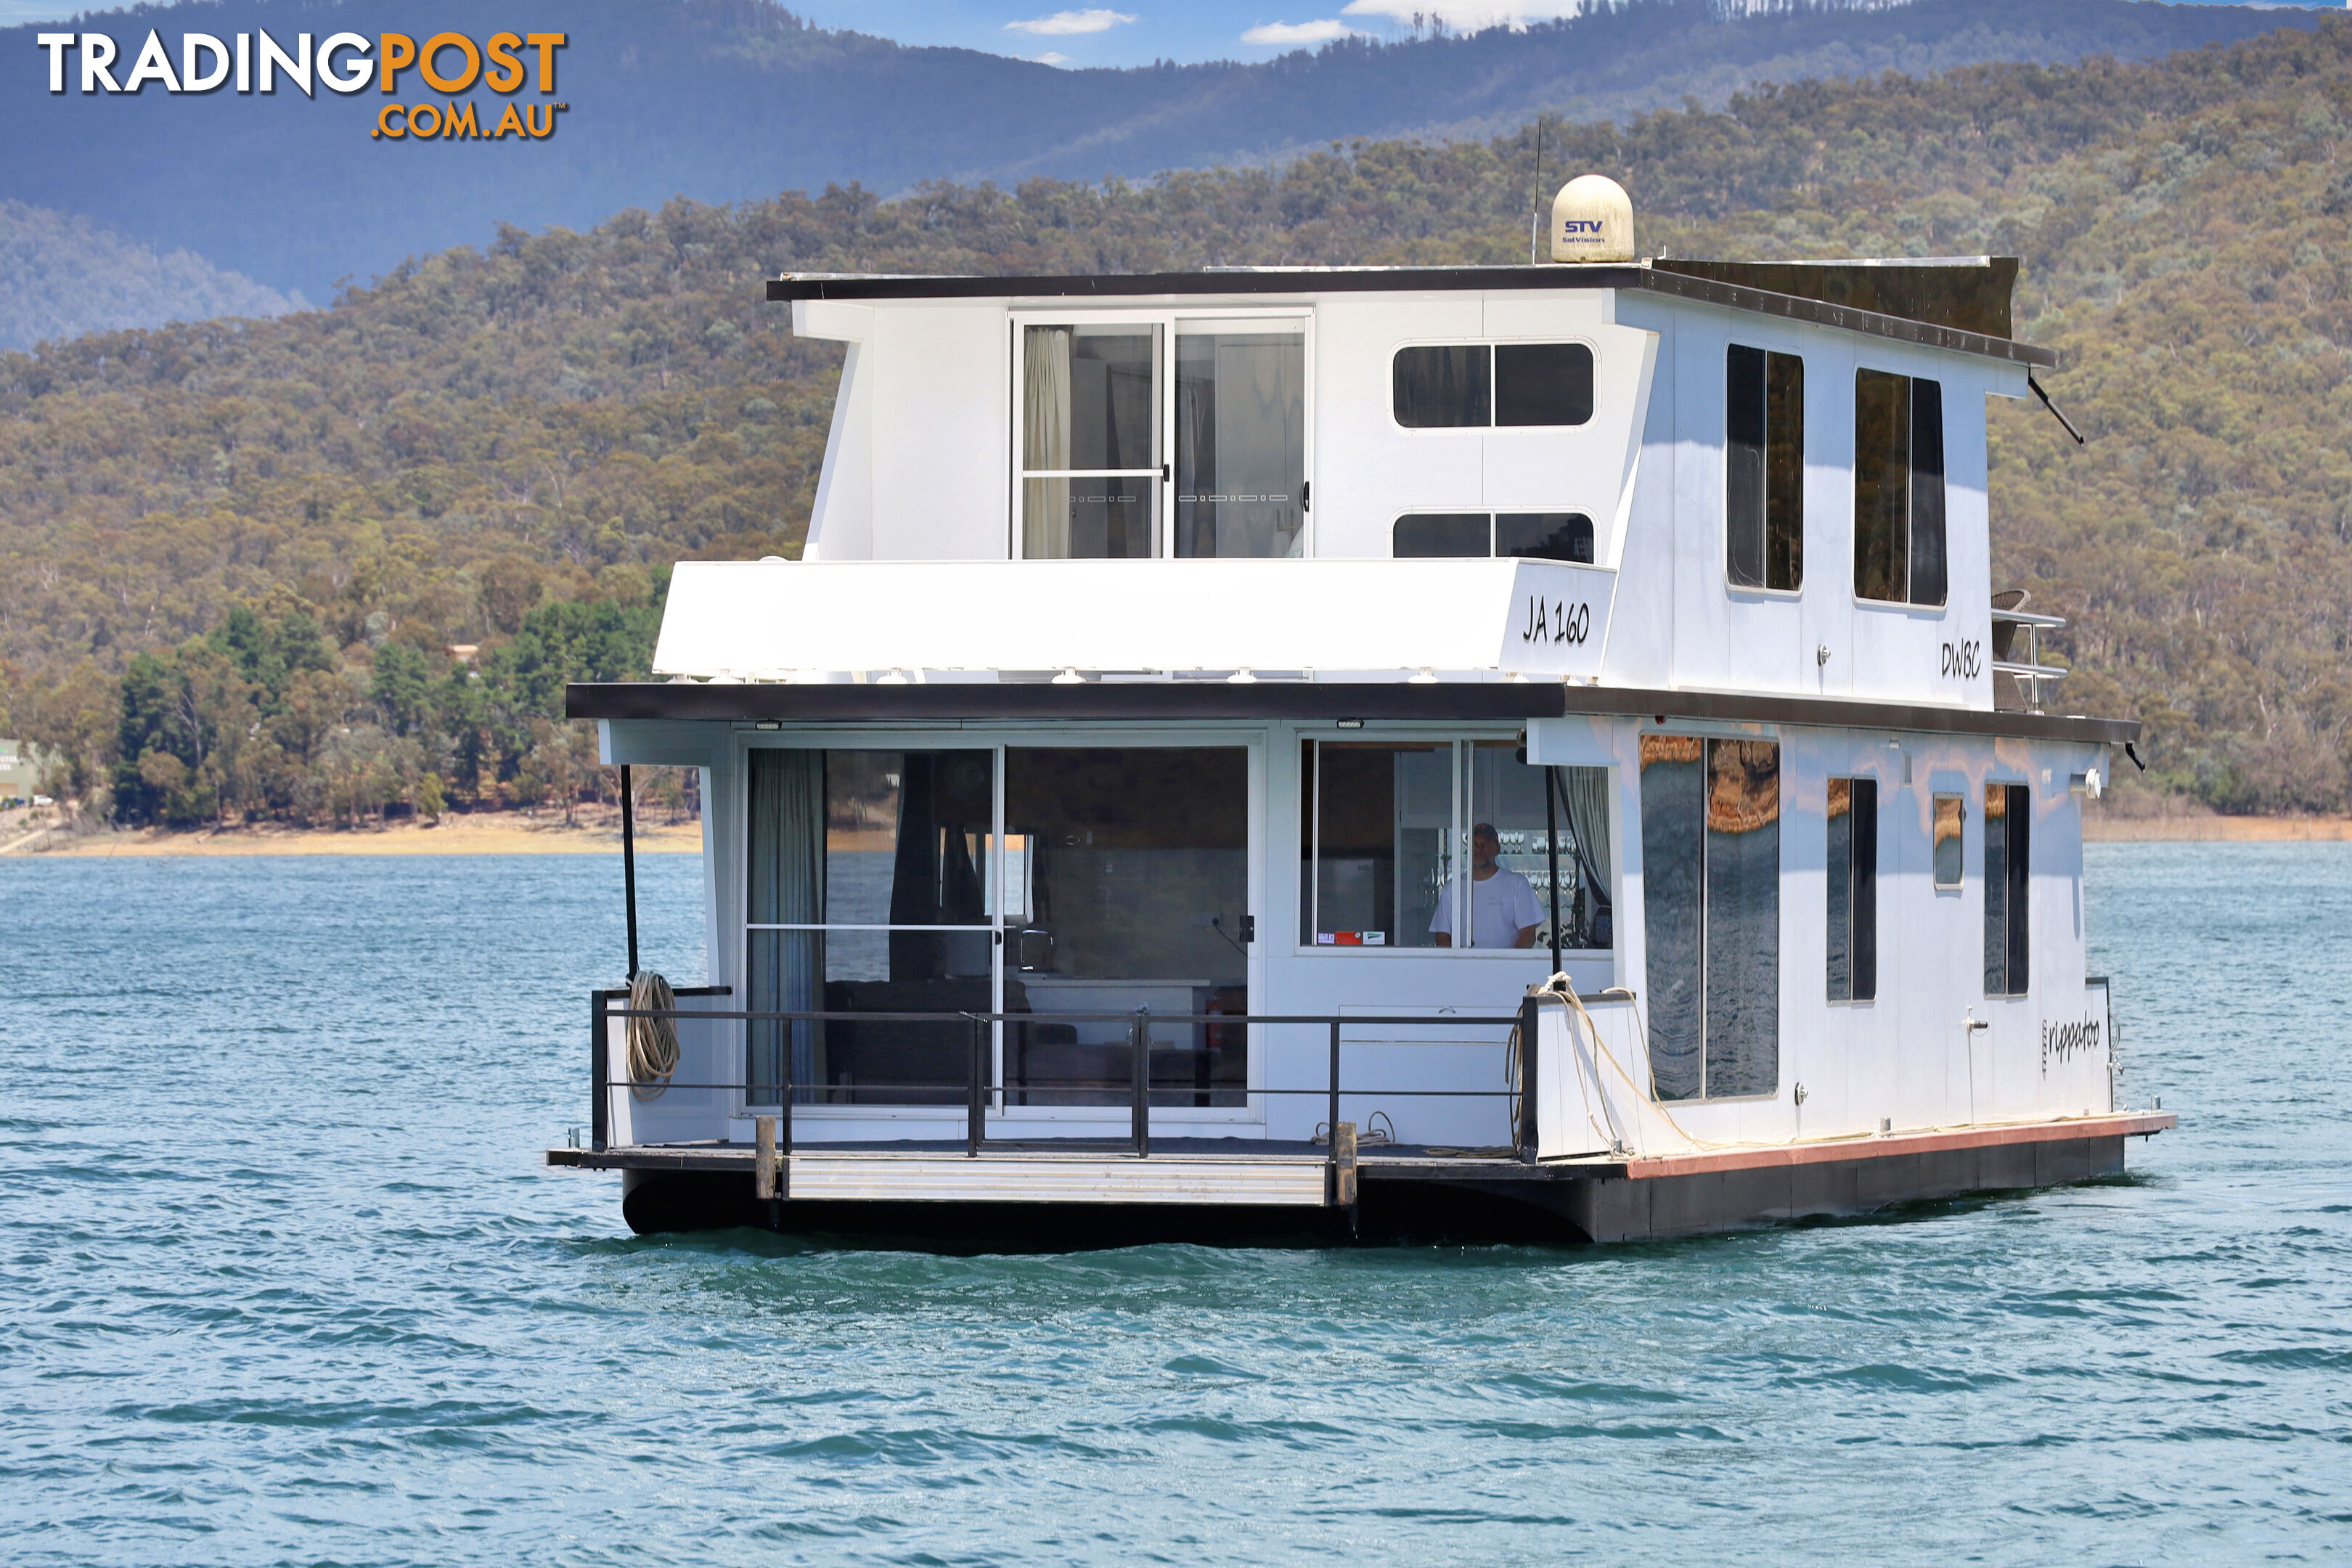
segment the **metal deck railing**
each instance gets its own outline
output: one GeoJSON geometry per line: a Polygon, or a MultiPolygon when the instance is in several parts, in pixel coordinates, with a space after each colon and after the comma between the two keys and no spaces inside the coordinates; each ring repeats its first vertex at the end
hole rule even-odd
{"type": "MultiPolygon", "coordinates": [[[[1026,1149],[1118,1151],[1139,1159],[1150,1158],[1152,1095],[1194,1094],[1192,1086],[1153,1087],[1150,1072],[1154,1025],[1312,1027],[1327,1030],[1327,1069],[1321,1084],[1216,1087],[1238,1098],[1319,1096],[1325,1099],[1332,1162],[1339,1160],[1342,1097],[1411,1100],[1505,1100],[1513,1151],[1524,1158],[1537,1146],[1533,1098],[1522,1090],[1535,1082],[1536,998],[1528,997],[1516,1012],[1492,1015],[1161,1014],[1150,1011],[1012,1013],[972,1011],[914,1011],[632,1009],[626,990],[592,992],[592,1149],[602,1153],[609,1145],[612,1092],[631,1089],[634,1079],[611,1076],[610,1041],[614,1020],[656,1018],[704,1023],[842,1023],[960,1026],[966,1031],[965,1070],[958,1081],[893,1081],[886,1087],[893,1094],[959,1095],[965,1112],[967,1155],[1026,1149]],[[1346,1081],[1343,1030],[1364,1027],[1515,1028],[1515,1079],[1497,1089],[1373,1087],[1346,1081]],[[1129,1071],[1123,1079],[1055,1079],[1045,1084],[1004,1081],[996,1069],[992,1026],[1124,1023],[1129,1071]],[[1027,1123],[1017,1139],[991,1134],[988,1115],[1016,1094],[1105,1092],[1124,1089],[1130,1131],[1125,1139],[1045,1133],[1045,1121],[1027,1123]]],[[[761,1082],[757,1114],[770,1114],[763,1091],[773,1089],[776,1152],[791,1153],[795,1092],[827,1089],[822,1084],[796,1085],[790,1079],[790,1050],[784,1050],[776,1081],[761,1082]]],[[[666,1081],[668,1089],[746,1092],[752,1079],[747,1042],[744,1078],[724,1082],[666,1081]]],[[[1383,1040],[1352,1042],[1386,1047],[1460,1049],[1476,1040],[1383,1040]]],[[[732,990],[724,986],[677,990],[678,998],[727,996],[732,990]]]]}

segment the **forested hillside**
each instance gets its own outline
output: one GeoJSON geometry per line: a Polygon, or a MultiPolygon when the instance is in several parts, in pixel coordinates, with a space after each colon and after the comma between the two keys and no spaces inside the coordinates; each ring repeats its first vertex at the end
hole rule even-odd
{"type": "MultiPolygon", "coordinates": [[[[584,228],[631,205],[740,200],[836,183],[898,194],[922,179],[1144,178],[1164,169],[1273,162],[1349,137],[1494,135],[1545,110],[1584,121],[1727,98],[1751,83],[1903,70],[1916,75],[1982,61],[2063,62],[2097,53],[2129,58],[2250,37],[2318,13],[2137,0],[1624,0],[1528,29],[1379,42],[1358,37],[1268,60],[1072,71],[973,50],[909,47],[879,37],[814,26],[769,0],[567,0],[559,16],[493,16],[464,0],[197,0],[85,16],[130,54],[151,26],[173,45],[184,27],[215,34],[484,33],[492,26],[564,29],[551,100],[567,103],[559,130],[544,142],[392,142],[371,136],[383,94],[169,95],[152,86],[135,97],[44,92],[37,26],[0,30],[14,91],[0,95],[0,197],[85,215],[165,251],[184,248],[267,284],[323,300],[344,277],[368,281],[408,256],[484,240],[496,222],[584,228]]],[[[475,89],[487,125],[504,100],[475,89]]]]}
{"type": "MultiPolygon", "coordinates": [[[[671,560],[796,550],[821,455],[838,351],[792,340],[760,281],[781,269],[1107,270],[1256,262],[1514,260],[1526,257],[1532,128],[1486,143],[1355,143],[1272,171],[1173,174],[1147,184],[929,186],[897,203],[839,189],[721,209],[681,201],[580,234],[503,232],[485,247],[427,257],[314,314],[98,336],[0,361],[0,631],[16,728],[62,749],[87,785],[111,779],[130,812],[329,811],[295,699],[376,750],[365,790],[415,791],[427,772],[461,799],[532,793],[563,767],[547,703],[564,672],[641,668],[653,597],[671,560]],[[331,666],[306,688],[222,629],[240,604],[331,666]],[[232,767],[218,740],[239,727],[279,748],[232,767]],[[446,646],[483,645],[479,671],[453,667],[446,646]]],[[[2067,707],[2144,717],[2156,780],[2231,810],[2343,807],[2352,693],[2352,471],[2346,374],[2352,345],[2352,23],[2336,22],[2154,65],[1972,68],[1932,79],[1802,85],[1701,110],[1546,131],[1549,163],[1612,172],[1634,193],[1643,250],[1748,257],[2007,252],[2024,258],[2018,331],[2064,355],[2050,387],[2092,439],[2079,451],[2037,407],[1994,408],[1996,580],[2072,618],[2067,707]]]]}

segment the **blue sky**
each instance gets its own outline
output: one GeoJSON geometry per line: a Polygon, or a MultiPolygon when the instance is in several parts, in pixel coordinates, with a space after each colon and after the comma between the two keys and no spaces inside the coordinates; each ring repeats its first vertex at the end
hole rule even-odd
{"type": "MultiPolygon", "coordinates": [[[[853,29],[915,45],[953,46],[1071,66],[1132,66],[1166,58],[1185,62],[1229,58],[1254,62],[1352,33],[1388,39],[1412,36],[1413,14],[1441,17],[1456,30],[1546,19],[1575,12],[1580,0],[1185,0],[1161,4],[1152,0],[794,0],[790,8],[826,27],[853,29]]],[[[57,19],[80,7],[50,0],[0,0],[0,26],[57,19]]]]}

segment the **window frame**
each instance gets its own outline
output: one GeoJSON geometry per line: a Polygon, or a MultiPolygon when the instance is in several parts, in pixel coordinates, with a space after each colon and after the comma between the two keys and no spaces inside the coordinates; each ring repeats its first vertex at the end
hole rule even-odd
{"type": "MultiPolygon", "coordinates": [[[[1071,310],[1019,309],[1008,311],[1008,560],[1095,559],[1088,557],[1028,557],[1024,552],[1024,483],[1032,477],[1093,477],[1094,471],[1070,476],[1024,469],[1026,331],[1030,326],[1158,326],[1160,339],[1154,380],[1158,414],[1155,444],[1162,464],[1150,478],[1159,486],[1153,513],[1153,540],[1149,560],[1173,560],[1177,417],[1175,390],[1177,334],[1188,323],[1244,320],[1297,323],[1303,335],[1303,483],[1300,559],[1317,555],[1317,526],[1310,498],[1316,461],[1317,392],[1316,312],[1312,306],[1231,305],[1152,310],[1109,307],[1071,310]]],[[[1106,470],[1104,477],[1143,476],[1149,470],[1106,470]]]]}
{"type": "MultiPolygon", "coordinates": [[[[1126,747],[1142,749],[1228,747],[1245,749],[1248,799],[1247,898],[1258,937],[1249,944],[1246,973],[1253,999],[1263,995],[1271,945],[1265,930],[1268,748],[1274,738],[1262,730],[1104,728],[1081,731],[1009,725],[982,731],[931,727],[862,731],[831,728],[776,732],[739,731],[734,734],[733,773],[725,795],[733,820],[720,858],[732,868],[735,886],[721,897],[720,931],[746,986],[751,973],[750,867],[752,841],[750,754],[756,750],[876,751],[975,750],[992,753],[992,838],[999,846],[1005,840],[1005,752],[1008,749],[1126,747]]],[[[1152,1106],[1153,1126],[1181,1122],[1262,1124],[1266,1118],[1265,1044],[1261,1026],[1252,1025],[1247,1037],[1245,1089],[1239,1107],[1152,1106]]],[[[994,1121],[1100,1120],[1100,1107],[1007,1105],[1001,1087],[1004,1081],[1005,1029],[997,1024],[990,1030],[990,1068],[999,1089],[986,1103],[986,1115],[994,1121]]],[[[856,1121],[962,1118],[961,1106],[823,1103],[794,1104],[793,1116],[856,1121]]],[[[1009,943],[992,942],[991,1011],[1003,1013],[1009,943]]],[[[1003,858],[1001,854],[982,900],[990,918],[1003,926],[1003,858]]],[[[730,1115],[751,1114],[748,1080],[731,1089],[730,1115]]],[[[739,1068],[746,1067],[747,1033],[730,1047],[739,1068]]]]}
{"type": "MultiPolygon", "coordinates": [[[[1877,999],[1879,844],[1879,782],[1874,774],[1832,774],[1827,784],[1849,786],[1848,885],[1845,897],[1847,985],[1844,996],[1829,988],[1826,1000],[1832,1005],[1859,1006],[1874,1005],[1877,999]],[[1855,983],[1866,920],[1861,906],[1867,903],[1869,987],[1865,994],[1855,983]],[[1866,819],[1869,855],[1866,875],[1856,848],[1864,836],[1860,829],[1866,819]],[[1868,790],[1869,807],[1866,818],[1858,797],[1864,786],[1868,790]]],[[[1835,834],[1834,816],[1825,812],[1831,833],[1835,834]]],[[[1825,896],[1825,912],[1835,905],[1825,896]]],[[[1825,873],[1831,858],[1824,856],[1825,873]]],[[[1828,984],[1825,952],[1825,989],[1828,984]]]]}
{"type": "MultiPolygon", "coordinates": [[[[1789,740],[1777,725],[1761,725],[1753,733],[1726,729],[1643,731],[1636,743],[1654,740],[1698,741],[1701,750],[1697,764],[1701,787],[1697,858],[1699,900],[1697,931],[1699,984],[1697,994],[1699,1087],[1696,1094],[1670,1100],[1659,1094],[1655,1063],[1648,1058],[1656,1025],[1644,1022],[1643,1047],[1650,1071],[1646,1089],[1653,1103],[1662,1106],[1778,1102],[1789,1081],[1786,1039],[1778,1011],[1785,1002],[1789,945],[1785,941],[1789,852],[1789,740]],[[1706,1022],[1712,977],[1708,957],[1712,945],[1709,920],[1710,859],[1708,844],[1713,746],[1728,742],[1763,742],[1776,748],[1778,857],[1774,869],[1776,953],[1773,995],[1774,1017],[1774,1084],[1769,1091],[1738,1094],[1709,1094],[1706,1022]]],[[[1653,941],[1645,874],[1644,939],[1643,985],[1648,984],[1647,968],[1657,950],[1653,941]]],[[[1636,795],[1634,831],[1647,835],[1645,791],[1636,795]]],[[[1643,858],[1645,868],[1653,861],[1645,842],[1643,858]]]]}
{"type": "Polygon", "coordinates": [[[1591,515],[1585,511],[1534,512],[1496,508],[1442,511],[1434,510],[1410,510],[1394,515],[1389,527],[1391,560],[1477,559],[1541,561],[1568,565],[1596,565],[1599,545],[1599,527],[1591,515]],[[1505,516],[1555,516],[1582,520],[1590,535],[1589,543],[1593,558],[1583,561],[1561,560],[1556,557],[1515,554],[1506,555],[1499,552],[1499,519],[1505,516]],[[1425,555],[1400,556],[1396,552],[1396,529],[1410,519],[1423,517],[1447,517],[1465,518],[1480,516],[1486,518],[1486,549],[1483,555],[1425,555]]]}
{"type": "MultiPolygon", "coordinates": [[[[1549,963],[1549,946],[1539,940],[1533,947],[1504,949],[1466,946],[1345,945],[1315,943],[1307,934],[1318,930],[1320,879],[1312,872],[1319,863],[1322,768],[1313,769],[1314,792],[1307,795],[1309,775],[1303,751],[1309,744],[1440,746],[1449,748],[1450,828],[1456,869],[1448,875],[1451,928],[1465,931],[1469,912],[1460,866],[1467,864],[1468,837],[1473,824],[1468,778],[1476,747],[1517,744],[1517,731],[1484,731],[1451,728],[1433,732],[1369,726],[1344,735],[1304,732],[1294,735],[1301,749],[1293,757],[1303,831],[1297,863],[1309,873],[1302,879],[1300,902],[1291,934],[1293,957],[1381,956],[1431,961],[1524,962],[1536,957],[1549,963]]],[[[1562,947],[1562,958],[1614,963],[1619,948],[1562,947]]],[[[1612,839],[1621,837],[1618,767],[1609,763],[1612,839]]],[[[1613,886],[1605,892],[1612,910],[1619,904],[1622,860],[1613,841],[1611,864],[1613,886]]],[[[1596,764],[1534,764],[1539,766],[1603,766],[1596,764]]]]}
{"type": "Polygon", "coordinates": [[[1854,436],[1848,490],[1850,557],[1847,589],[1854,607],[1943,618],[1950,608],[1949,407],[1943,396],[1945,377],[1924,375],[1857,363],[1852,385],[1854,436]],[[1906,433],[1905,539],[1906,598],[1885,600],[1863,595],[1857,578],[1862,558],[1859,494],[1862,456],[1860,447],[1861,379],[1866,374],[1903,380],[1912,425],[1906,433]],[[1942,597],[1933,602],[1910,598],[1917,520],[1917,407],[1916,385],[1923,382],[1937,387],[1939,418],[1937,426],[1939,457],[1943,466],[1937,474],[1941,493],[1939,504],[1944,587],[1942,597]]]}
{"type": "Polygon", "coordinates": [[[1391,344],[1388,356],[1388,410],[1392,432],[1416,437],[1457,436],[1467,431],[1489,435],[1503,431],[1520,433],[1589,429],[1599,414],[1601,391],[1600,346],[1590,338],[1572,334],[1533,336],[1410,338],[1391,344]],[[1496,351],[1507,347],[1543,347],[1547,346],[1576,346],[1583,348],[1591,364],[1591,406],[1583,421],[1573,424],[1502,424],[1498,418],[1496,351]],[[1486,421],[1483,424],[1436,426],[1406,426],[1397,416],[1394,377],[1398,356],[1407,350],[1433,348],[1486,348],[1487,378],[1486,421]]]}
{"type": "Polygon", "coordinates": [[[1805,355],[1800,352],[1735,341],[1726,342],[1723,470],[1723,564],[1726,590],[1738,596],[1790,600],[1801,598],[1805,581],[1807,478],[1805,355]],[[1743,583],[1733,574],[1731,539],[1733,475],[1731,458],[1730,363],[1732,354],[1742,350],[1762,355],[1762,437],[1760,447],[1759,548],[1764,581],[1743,583]],[[1796,507],[1794,539],[1795,583],[1787,588],[1769,585],[1772,531],[1771,409],[1773,361],[1792,361],[1796,363],[1797,449],[1794,485],[1796,507]]]}
{"type": "MultiPolygon", "coordinates": [[[[2021,780],[1993,777],[1986,779],[1985,791],[2004,791],[2000,840],[2003,874],[1999,902],[2002,922],[2002,981],[2010,989],[1991,989],[1991,953],[1986,953],[1984,996],[1990,1001],[2028,997],[2032,991],[2032,832],[2034,804],[2032,785],[2021,780]],[[2024,969],[2023,984],[2019,984],[2019,968],[2024,969]]],[[[1985,937],[1991,939],[1995,893],[1991,861],[1994,848],[1993,818],[1988,803],[1983,840],[1985,937]]]]}
{"type": "Polygon", "coordinates": [[[1964,790],[1931,790],[1929,797],[1930,812],[1928,825],[1929,845],[1929,869],[1931,889],[1937,893],[1958,893],[1966,887],[1968,793],[1964,790]],[[1957,802],[1959,823],[1958,840],[1961,847],[1958,852],[1959,873],[1957,879],[1948,882],[1939,879],[1937,876],[1935,831],[1938,803],[1948,799],[1957,802]]]}

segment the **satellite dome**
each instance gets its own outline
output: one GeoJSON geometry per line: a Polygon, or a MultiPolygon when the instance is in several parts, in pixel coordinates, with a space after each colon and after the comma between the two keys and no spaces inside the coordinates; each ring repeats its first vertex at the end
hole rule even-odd
{"type": "Polygon", "coordinates": [[[1602,175],[1587,174],[1567,183],[1554,198],[1550,223],[1552,259],[1557,262],[1631,262],[1635,257],[1632,208],[1629,195],[1616,181],[1602,175]]]}

